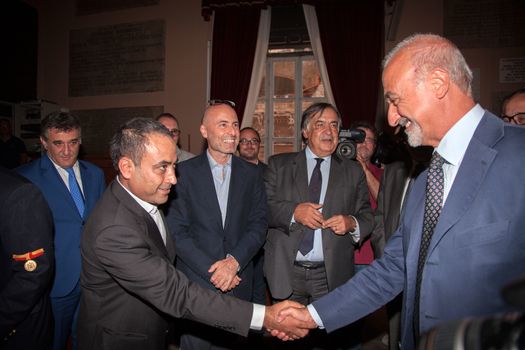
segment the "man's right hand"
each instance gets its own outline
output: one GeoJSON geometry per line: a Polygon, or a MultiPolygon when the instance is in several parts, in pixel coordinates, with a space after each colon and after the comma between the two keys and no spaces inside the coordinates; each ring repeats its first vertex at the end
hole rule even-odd
{"type": "Polygon", "coordinates": [[[313,230],[321,228],[324,220],[323,216],[319,209],[322,208],[322,204],[311,203],[306,201],[305,203],[301,203],[295,208],[294,213],[294,217],[295,221],[299,223],[308,227],[313,230]]]}
{"type": "Polygon", "coordinates": [[[291,340],[295,340],[303,337],[308,334],[309,328],[307,324],[301,320],[293,317],[279,316],[281,312],[280,311],[284,309],[305,309],[305,306],[293,301],[286,300],[271,306],[266,306],[265,316],[263,326],[274,336],[284,341],[291,340]]]}

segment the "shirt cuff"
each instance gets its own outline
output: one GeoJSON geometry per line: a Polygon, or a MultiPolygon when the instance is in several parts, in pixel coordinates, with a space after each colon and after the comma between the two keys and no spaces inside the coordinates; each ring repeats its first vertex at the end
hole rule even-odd
{"type": "Polygon", "coordinates": [[[360,229],[358,220],[353,216],[352,215],[348,215],[351,217],[355,220],[356,224],[356,226],[353,232],[349,232],[354,242],[355,243],[359,242],[360,238],[360,229]]]}
{"type": "Polygon", "coordinates": [[[320,329],[324,329],[324,325],[319,315],[312,304],[309,304],[307,307],[310,314],[312,318],[316,323],[320,329]]]}
{"type": "Polygon", "coordinates": [[[263,327],[264,320],[265,314],[265,306],[263,305],[257,304],[253,304],[253,312],[251,321],[250,325],[250,329],[255,330],[261,330],[263,327]]]}
{"type": "Polygon", "coordinates": [[[239,266],[238,265],[237,272],[241,271],[240,270],[240,264],[234,256],[228,253],[227,255],[226,253],[226,257],[228,258],[230,257],[232,258],[237,262],[239,266]]]}

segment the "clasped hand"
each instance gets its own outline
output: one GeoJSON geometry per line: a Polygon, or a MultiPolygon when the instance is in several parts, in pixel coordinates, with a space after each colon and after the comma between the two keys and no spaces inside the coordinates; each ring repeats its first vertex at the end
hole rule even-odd
{"type": "Polygon", "coordinates": [[[328,228],[338,235],[342,235],[355,230],[356,225],[355,221],[351,216],[343,215],[335,215],[326,220],[324,218],[319,209],[323,208],[321,204],[306,202],[305,203],[301,203],[295,208],[294,215],[295,221],[300,223],[314,230],[321,228],[328,228]]]}
{"type": "Polygon", "coordinates": [[[304,305],[291,301],[284,301],[265,308],[266,310],[264,322],[264,327],[274,336],[284,341],[294,340],[299,339],[307,335],[310,329],[317,328],[317,323],[312,319],[308,310],[304,305]]]}
{"type": "Polygon", "coordinates": [[[234,257],[230,256],[226,258],[218,261],[211,265],[208,272],[212,274],[210,281],[215,287],[223,292],[227,292],[239,285],[241,278],[237,274],[239,264],[234,257]]]}

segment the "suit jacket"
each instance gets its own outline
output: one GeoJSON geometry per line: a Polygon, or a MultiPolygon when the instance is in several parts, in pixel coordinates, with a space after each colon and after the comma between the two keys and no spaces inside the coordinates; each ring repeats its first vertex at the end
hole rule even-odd
{"type": "Polygon", "coordinates": [[[175,188],[175,200],[171,201],[167,216],[168,227],[177,244],[177,268],[186,274],[190,280],[206,288],[217,290],[210,281],[211,275],[208,270],[212,264],[230,254],[238,261],[240,268],[238,274],[243,281],[231,291],[234,295],[245,300],[251,300],[253,292],[253,258],[263,245],[267,227],[267,212],[266,197],[262,175],[256,166],[235,156],[232,157],[230,185],[226,219],[223,227],[221,213],[207,154],[205,151],[201,155],[178,164],[178,182],[175,188]]]}
{"type": "Polygon", "coordinates": [[[375,258],[380,257],[383,253],[385,245],[388,240],[398,227],[401,208],[406,182],[409,177],[409,170],[407,165],[403,162],[395,162],[386,165],[382,177],[380,184],[380,188],[377,200],[377,207],[374,213],[375,226],[370,238],[374,252],[375,258]]]}
{"type": "Polygon", "coordinates": [[[53,214],[55,234],[54,238],[56,266],[56,272],[50,297],[61,297],[69,294],[79,281],[81,265],[80,248],[81,234],[85,222],[105,188],[104,174],[101,169],[90,163],[79,160],[79,164],[85,204],[84,218],[81,217],[67,187],[57,171],[54,165],[47,155],[42,155],[42,157],[30,163],[16,169],[18,173],[29,179],[42,191],[53,214]]]}
{"type": "Polygon", "coordinates": [[[252,311],[251,304],[200,288],[174,267],[175,247],[170,236],[166,237],[166,246],[153,219],[130,195],[118,182],[114,181],[105,192],[87,222],[82,240],[82,256],[83,262],[81,280],[82,292],[79,316],[78,335],[79,349],[138,349],[164,349],[169,316],[182,317],[205,323],[243,336],[248,333],[252,311]]]}
{"type": "MultiPolygon", "coordinates": [[[[439,324],[451,320],[487,315],[512,310],[501,297],[500,290],[506,282],[523,274],[525,263],[525,214],[525,188],[519,175],[525,172],[525,128],[504,123],[487,111],[479,124],[467,149],[434,231],[424,266],[420,302],[419,328],[422,333],[439,324]]],[[[358,319],[384,304],[403,290],[402,333],[402,349],[415,348],[412,322],[414,306],[415,285],[423,219],[427,171],[416,179],[408,197],[399,228],[387,243],[383,257],[377,260],[366,270],[332,293],[313,303],[328,331],[341,327],[358,319]],[[365,303],[361,298],[364,294],[369,296],[365,303]]]]}
{"type": "Polygon", "coordinates": [[[49,296],[54,266],[53,229],[52,215],[46,202],[40,191],[26,179],[1,167],[0,168],[0,321],[0,349],[45,349],[50,347],[53,334],[53,320],[49,296]],[[29,272],[25,265],[26,261],[15,261],[12,255],[21,255],[44,249],[43,254],[31,259],[37,264],[35,270],[29,272]]]}
{"type": "MultiPolygon", "coordinates": [[[[264,251],[263,247],[261,247],[254,258],[253,262],[254,266],[253,291],[252,297],[251,301],[255,303],[265,305],[266,303],[266,282],[264,276],[264,251]]],[[[256,164],[263,177],[268,165],[260,161],[256,164]]],[[[266,231],[265,234],[266,237],[266,231]]]]}
{"type": "MultiPolygon", "coordinates": [[[[269,208],[269,227],[267,239],[265,246],[264,269],[272,297],[278,299],[286,299],[292,294],[291,277],[292,269],[299,245],[303,237],[304,226],[296,222],[290,225],[296,205],[308,201],[308,179],[305,150],[297,153],[278,154],[270,158],[265,177],[269,208]]],[[[325,219],[337,214],[353,215],[359,223],[362,241],[367,238],[373,228],[373,219],[370,206],[368,189],[362,168],[357,162],[332,155],[329,179],[322,211],[325,219]]],[[[342,284],[354,274],[354,242],[350,234],[341,236],[334,233],[329,229],[323,229],[323,250],[329,290],[333,289],[342,284]]]]}

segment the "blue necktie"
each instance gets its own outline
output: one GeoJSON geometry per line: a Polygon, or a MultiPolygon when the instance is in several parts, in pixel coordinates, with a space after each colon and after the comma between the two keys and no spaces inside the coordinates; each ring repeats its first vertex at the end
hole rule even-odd
{"type": "MultiPolygon", "coordinates": [[[[309,201],[313,203],[319,203],[320,199],[321,190],[322,182],[322,176],[320,168],[321,162],[325,159],[319,158],[315,158],[317,163],[312,173],[308,189],[309,189],[309,201]]],[[[315,231],[305,226],[304,231],[304,235],[299,247],[299,251],[302,255],[306,255],[308,253],[313,249],[314,235],[315,231]]]]}
{"type": "Polygon", "coordinates": [[[73,199],[79,213],[82,218],[84,217],[84,211],[85,207],[84,202],[84,198],[80,189],[78,182],[77,182],[73,168],[65,168],[69,176],[68,177],[68,181],[69,185],[70,193],[73,199]]]}

